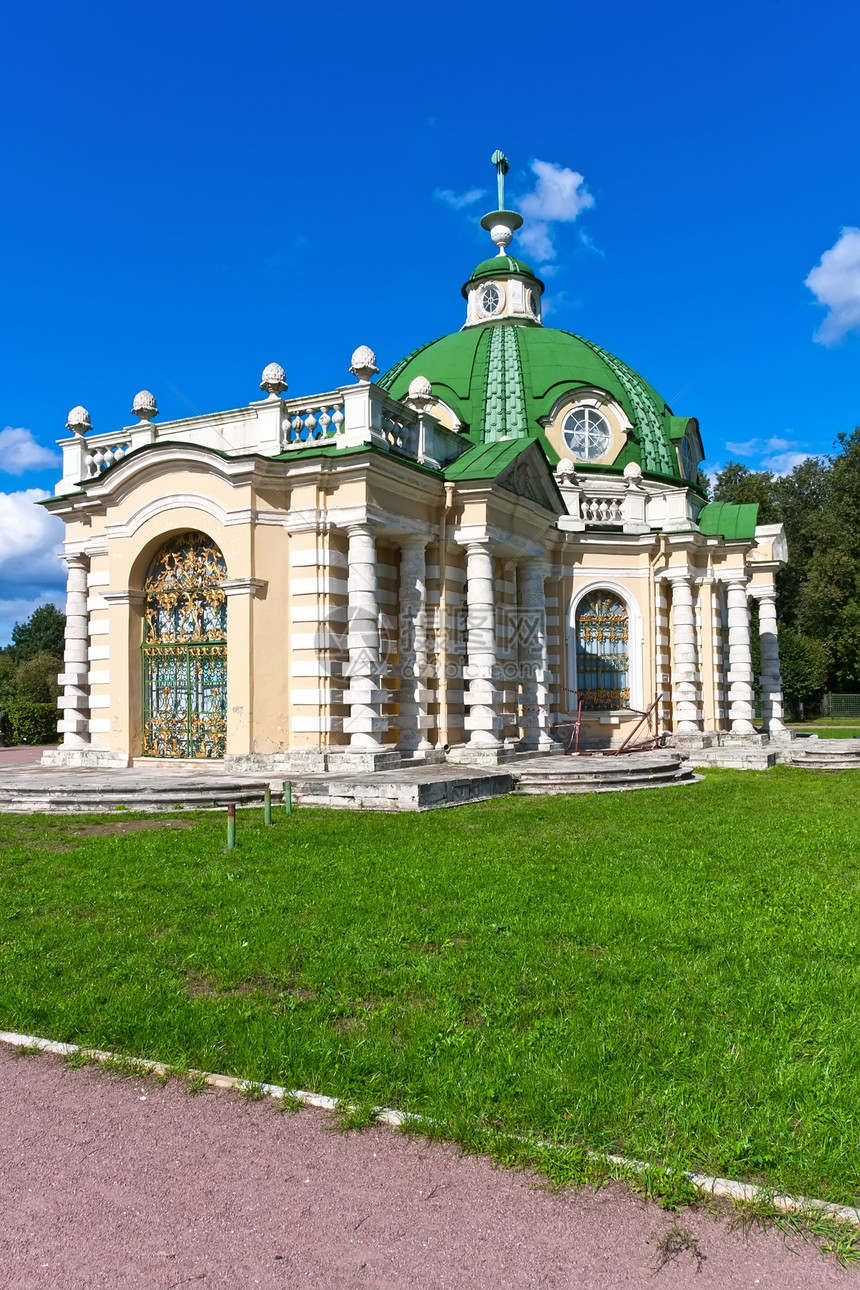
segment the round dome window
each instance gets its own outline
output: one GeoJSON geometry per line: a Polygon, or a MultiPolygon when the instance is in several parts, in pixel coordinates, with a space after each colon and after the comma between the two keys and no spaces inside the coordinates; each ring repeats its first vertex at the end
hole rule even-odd
{"type": "Polygon", "coordinates": [[[580,407],[571,411],[565,419],[562,430],[564,440],[574,458],[583,461],[596,460],[605,454],[612,441],[612,431],[607,421],[599,412],[589,407],[580,407]]]}
{"type": "Polygon", "coordinates": [[[499,309],[501,302],[501,294],[497,285],[491,284],[483,291],[481,298],[481,305],[482,311],[486,314],[493,314],[499,309]]]}

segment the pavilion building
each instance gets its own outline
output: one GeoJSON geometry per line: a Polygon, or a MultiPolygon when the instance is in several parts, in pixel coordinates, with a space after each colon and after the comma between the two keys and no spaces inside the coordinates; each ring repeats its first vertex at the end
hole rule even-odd
{"type": "Polygon", "coordinates": [[[262,372],[262,396],[245,407],[155,425],[156,401],[145,391],[134,399],[134,426],[93,434],[85,408],[72,409],[63,448],[63,476],[46,507],[66,523],[67,619],[59,748],[45,755],[55,765],[127,765],[136,758],[221,759],[237,768],[279,771],[390,768],[408,759],[496,764],[518,749],[557,752],[582,702],[582,745],[618,744],[650,705],[678,744],[753,743],[783,738],[774,575],[787,558],[783,529],[756,525],[756,507],[709,502],[698,480],[704,452],[696,419],[677,415],[635,370],[589,339],[542,325],[543,284],[529,265],[507,252],[522,217],[503,208],[501,153],[499,208],[483,221],[498,249],[464,283],[465,319],[460,330],[411,352],[379,377],[374,353],[362,345],[352,357],[350,384],[301,398],[288,397],[284,370],[272,363],[262,372]],[[757,599],[761,647],[761,730],[754,727],[750,599],[757,599]]]}

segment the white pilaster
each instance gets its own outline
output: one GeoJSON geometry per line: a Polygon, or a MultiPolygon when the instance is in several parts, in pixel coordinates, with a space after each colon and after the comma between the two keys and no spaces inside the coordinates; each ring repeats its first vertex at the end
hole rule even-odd
{"type": "Polygon", "coordinates": [[[498,712],[498,693],[494,685],[496,663],[495,604],[492,559],[487,542],[474,542],[467,545],[467,663],[465,675],[469,682],[468,692],[464,696],[464,703],[471,709],[464,721],[465,729],[471,731],[469,748],[498,749],[500,742],[495,732],[502,727],[502,719],[498,712]]]}
{"type": "Polygon", "coordinates": [[[698,735],[701,730],[697,683],[698,657],[691,577],[678,575],[671,578],[672,594],[672,680],[675,726],[676,733],[682,735],[698,735]]]}
{"type": "Polygon", "coordinates": [[[425,736],[432,719],[428,716],[427,657],[426,570],[425,550],[427,538],[409,536],[401,540],[399,627],[399,669],[400,675],[399,710],[400,746],[403,751],[429,751],[432,746],[425,736]]]}
{"type": "Polygon", "coordinates": [[[345,671],[349,679],[349,688],[344,691],[344,702],[350,705],[350,716],[344,721],[344,731],[350,734],[350,751],[375,753],[383,749],[378,735],[387,730],[388,722],[380,710],[386,694],[378,685],[381,674],[380,657],[377,562],[374,534],[368,524],[357,524],[348,527],[348,632],[347,641],[349,660],[345,671]]]}
{"type": "Polygon", "coordinates": [[[760,641],[762,713],[765,730],[772,735],[784,732],[782,680],[780,672],[777,615],[775,592],[759,595],[759,621],[760,641]]]}
{"type": "Polygon", "coordinates": [[[63,556],[67,566],[66,621],[64,643],[64,670],[58,678],[65,690],[59,704],[63,710],[63,717],[58,723],[58,731],[63,733],[62,748],[67,749],[89,748],[89,711],[90,703],[88,674],[89,616],[87,604],[87,575],[89,567],[89,557],[81,554],[68,554],[63,556]]]}
{"type": "Polygon", "coordinates": [[[750,642],[750,623],[745,576],[730,578],[728,586],[729,662],[728,675],[731,728],[732,734],[753,734],[753,678],[750,642]]]}
{"type": "Polygon", "coordinates": [[[548,573],[546,564],[536,557],[519,562],[517,578],[517,586],[519,601],[517,620],[522,670],[522,716],[523,744],[526,748],[549,752],[555,745],[550,733],[549,669],[544,581],[548,573]]]}

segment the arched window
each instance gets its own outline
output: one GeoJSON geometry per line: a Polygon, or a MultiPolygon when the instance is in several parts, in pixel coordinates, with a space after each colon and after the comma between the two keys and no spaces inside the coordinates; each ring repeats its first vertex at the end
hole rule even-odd
{"type": "Polygon", "coordinates": [[[629,652],[629,617],[627,608],[615,594],[608,590],[597,590],[584,596],[577,607],[575,619],[575,637],[577,690],[585,709],[615,709],[630,707],[629,652]]]}
{"type": "Polygon", "coordinates": [[[226,596],[222,585],[228,572],[220,548],[201,532],[187,532],[169,539],[156,554],[145,580],[143,663],[144,667],[144,754],[177,758],[218,758],[224,756],[226,732],[226,596]]]}

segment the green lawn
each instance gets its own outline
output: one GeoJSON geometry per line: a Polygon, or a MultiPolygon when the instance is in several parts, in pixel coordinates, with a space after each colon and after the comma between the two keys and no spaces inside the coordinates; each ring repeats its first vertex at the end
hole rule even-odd
{"type": "Polygon", "coordinates": [[[713,772],[692,788],[550,799],[511,799],[424,815],[395,817],[303,810],[265,830],[259,812],[239,814],[239,849],[226,853],[222,815],[178,817],[137,833],[100,832],[134,825],[132,817],[3,817],[0,857],[0,1027],[419,1111],[448,1123],[490,1125],[855,1204],[860,1190],[860,777],[779,769],[766,773],[713,772]]]}
{"type": "Polygon", "coordinates": [[[820,738],[851,739],[855,737],[860,738],[860,727],[857,726],[849,727],[830,726],[826,727],[822,726],[817,728],[801,727],[795,727],[798,733],[808,733],[816,735],[820,738]]]}

